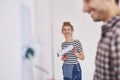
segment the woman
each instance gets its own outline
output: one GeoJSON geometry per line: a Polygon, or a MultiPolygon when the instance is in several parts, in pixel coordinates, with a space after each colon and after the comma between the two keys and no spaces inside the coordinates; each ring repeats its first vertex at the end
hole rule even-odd
{"type": "Polygon", "coordinates": [[[73,32],[73,27],[70,22],[64,22],[62,28],[62,34],[64,35],[65,39],[65,40],[61,45],[62,49],[63,49],[71,45],[73,45],[73,49],[64,54],[61,59],[64,61],[62,68],[63,72],[63,79],[66,80],[82,80],[82,74],[80,65],[78,59],[83,60],[84,60],[84,54],[81,43],[79,40],[75,39],[74,40],[72,36],[73,32]]]}

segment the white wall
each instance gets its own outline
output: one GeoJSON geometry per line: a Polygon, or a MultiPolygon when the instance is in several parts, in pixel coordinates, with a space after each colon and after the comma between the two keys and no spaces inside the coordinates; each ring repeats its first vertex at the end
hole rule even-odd
{"type": "Polygon", "coordinates": [[[0,0],[0,80],[21,80],[21,40],[20,23],[20,13],[19,4],[19,0],[0,0]]]}
{"type": "Polygon", "coordinates": [[[83,48],[85,53],[85,59],[84,61],[80,61],[82,68],[83,76],[83,80],[92,80],[94,72],[94,68],[95,58],[96,53],[97,43],[100,37],[101,25],[101,23],[94,23],[90,16],[87,14],[83,13],[82,8],[83,8],[83,4],[82,0],[54,0],[53,3],[53,19],[54,17],[53,21],[54,33],[54,53],[55,59],[54,57],[55,67],[55,74],[56,80],[62,80],[62,62],[59,57],[56,57],[56,54],[58,50],[60,50],[61,43],[64,41],[64,38],[62,34],[61,35],[61,31],[62,23],[65,21],[70,21],[73,25],[75,29],[74,33],[74,37],[76,40],[76,38],[80,40],[82,43],[83,48]]]}
{"type": "Polygon", "coordinates": [[[34,68],[35,76],[35,80],[50,80],[52,79],[54,75],[52,74],[54,74],[53,67],[54,67],[53,64],[53,48],[52,44],[53,44],[52,38],[53,40],[52,36],[52,32],[53,32],[51,28],[52,28],[52,13],[51,15],[52,8],[51,10],[52,5],[50,4],[52,4],[51,0],[34,0],[34,13],[35,27],[35,31],[36,41],[40,43],[42,47],[42,50],[37,62],[35,63],[40,67],[35,69],[34,68]]]}

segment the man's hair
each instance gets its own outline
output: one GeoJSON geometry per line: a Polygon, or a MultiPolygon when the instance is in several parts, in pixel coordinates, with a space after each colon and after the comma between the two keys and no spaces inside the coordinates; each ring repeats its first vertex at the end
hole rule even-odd
{"type": "Polygon", "coordinates": [[[116,4],[119,4],[119,0],[115,0],[116,4]]]}

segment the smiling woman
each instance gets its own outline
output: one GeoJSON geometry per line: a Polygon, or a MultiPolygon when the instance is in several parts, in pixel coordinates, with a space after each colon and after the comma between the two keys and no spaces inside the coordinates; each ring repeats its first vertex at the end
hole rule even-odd
{"type": "Polygon", "coordinates": [[[62,34],[64,35],[65,39],[65,41],[61,44],[61,48],[65,50],[66,49],[70,46],[72,45],[73,46],[71,50],[71,48],[63,54],[62,58],[61,58],[64,62],[62,67],[63,73],[63,79],[66,80],[82,80],[82,72],[78,59],[83,60],[84,60],[84,54],[82,46],[80,41],[76,39],[75,40],[72,36],[73,32],[74,28],[73,30],[73,24],[72,26],[70,22],[64,22],[62,28],[62,34]]]}
{"type": "MultiPolygon", "coordinates": [[[[66,21],[70,21],[74,26],[74,30],[72,35],[74,39],[77,39],[81,41],[83,48],[84,46],[85,57],[84,61],[80,60],[79,60],[81,65],[82,71],[82,80],[91,80],[93,79],[94,69],[94,62],[96,49],[98,40],[99,40],[100,36],[100,30],[101,32],[99,25],[100,27],[101,23],[94,24],[92,20],[88,14],[84,14],[83,11],[83,1],[81,0],[54,0],[53,11],[53,30],[54,36],[53,40],[54,46],[54,62],[55,68],[54,66],[55,76],[57,80],[62,80],[63,78],[63,73],[61,68],[64,61],[62,61],[61,62],[61,58],[57,57],[55,53],[57,53],[60,49],[61,51],[61,46],[59,44],[65,40],[62,32],[62,35],[61,32],[61,25],[63,25],[63,22],[66,21]],[[58,60],[59,58],[60,60],[58,60]]],[[[65,35],[66,37],[71,35],[65,35]]],[[[65,58],[67,57],[65,56],[64,56],[65,58]]],[[[67,32],[66,34],[68,34],[67,32]]]]}

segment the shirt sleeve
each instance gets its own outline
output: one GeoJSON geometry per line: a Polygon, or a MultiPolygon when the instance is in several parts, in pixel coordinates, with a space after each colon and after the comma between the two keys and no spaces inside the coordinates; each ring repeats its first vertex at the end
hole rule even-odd
{"type": "Polygon", "coordinates": [[[82,45],[80,41],[78,40],[76,40],[74,45],[76,48],[78,54],[79,52],[83,51],[82,45]]]}

